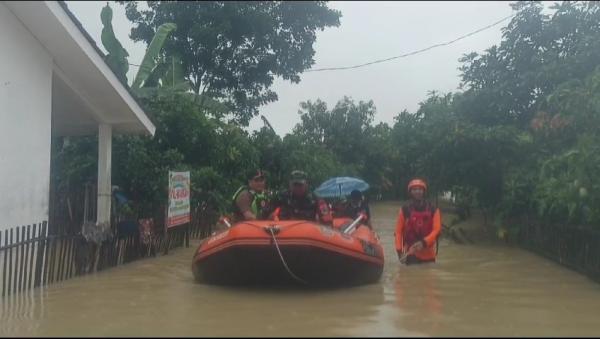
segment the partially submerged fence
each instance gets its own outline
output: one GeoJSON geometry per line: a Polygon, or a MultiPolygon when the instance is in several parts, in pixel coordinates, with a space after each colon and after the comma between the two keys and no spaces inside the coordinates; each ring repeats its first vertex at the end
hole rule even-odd
{"type": "Polygon", "coordinates": [[[3,296],[35,287],[40,286],[42,279],[42,273],[43,261],[45,250],[45,241],[42,241],[47,231],[47,226],[45,222],[44,223],[25,226],[0,232],[0,263],[2,266],[1,288],[3,296]]]}
{"type": "Polygon", "coordinates": [[[578,272],[588,276],[596,281],[600,282],[600,231],[589,228],[569,226],[530,224],[520,229],[519,238],[519,242],[521,246],[578,272]]]}
{"type": "Polygon", "coordinates": [[[215,217],[207,213],[192,213],[192,223],[174,228],[166,232],[160,227],[156,228],[151,221],[141,221],[139,231],[131,234],[115,234],[99,244],[87,241],[80,233],[53,234],[49,232],[47,222],[8,229],[0,233],[0,265],[1,269],[0,286],[2,297],[93,272],[120,265],[143,258],[166,254],[172,249],[189,245],[190,238],[204,238],[211,233],[215,217]]]}

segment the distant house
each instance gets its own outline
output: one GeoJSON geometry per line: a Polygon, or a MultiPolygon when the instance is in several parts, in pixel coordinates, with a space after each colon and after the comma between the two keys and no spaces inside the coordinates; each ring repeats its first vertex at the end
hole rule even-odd
{"type": "Polygon", "coordinates": [[[12,227],[48,221],[50,172],[51,136],[99,135],[97,223],[105,223],[110,221],[111,185],[111,150],[113,133],[132,133],[154,135],[155,127],[125,87],[117,78],[104,61],[102,53],[63,2],[51,1],[29,2],[0,1],[0,230],[12,227]]]}

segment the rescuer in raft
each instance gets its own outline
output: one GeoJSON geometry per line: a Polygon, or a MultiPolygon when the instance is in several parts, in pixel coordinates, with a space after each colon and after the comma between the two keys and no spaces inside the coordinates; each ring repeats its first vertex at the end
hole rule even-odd
{"type": "Polygon", "coordinates": [[[302,220],[315,221],[326,224],[332,223],[332,213],[328,205],[324,200],[315,198],[309,190],[308,182],[306,173],[302,171],[296,170],[291,173],[288,190],[280,192],[272,202],[273,213],[272,218],[278,220],[302,220]]]}
{"type": "Polygon", "coordinates": [[[248,184],[240,187],[235,193],[232,198],[233,215],[236,221],[249,220],[264,220],[268,218],[268,201],[265,193],[266,180],[264,172],[261,169],[249,171],[246,178],[248,180],[248,184]]]}
{"type": "Polygon", "coordinates": [[[430,262],[435,262],[436,256],[436,243],[441,230],[441,215],[440,211],[424,198],[427,188],[425,181],[418,179],[412,179],[408,185],[408,192],[411,200],[400,209],[396,225],[395,234],[395,245],[400,261],[407,264],[430,262]]]}
{"type": "Polygon", "coordinates": [[[372,229],[370,209],[368,204],[363,195],[359,190],[353,190],[350,195],[350,199],[346,203],[343,208],[342,215],[352,219],[356,219],[361,213],[366,216],[365,225],[372,229]]]}

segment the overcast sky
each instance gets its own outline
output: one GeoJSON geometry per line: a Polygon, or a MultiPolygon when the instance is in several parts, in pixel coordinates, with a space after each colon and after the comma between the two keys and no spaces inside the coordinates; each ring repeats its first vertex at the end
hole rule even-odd
{"type": "MultiPolygon", "coordinates": [[[[377,108],[376,122],[383,121],[392,124],[394,116],[404,109],[414,111],[430,89],[444,92],[457,91],[459,83],[458,59],[464,54],[474,51],[481,52],[500,41],[502,29],[508,21],[448,46],[439,47],[420,54],[351,70],[303,73],[299,85],[277,79],[272,89],[279,94],[279,101],[263,106],[260,110],[280,135],[290,132],[299,119],[298,111],[300,102],[320,98],[331,108],[345,95],[364,101],[373,100],[377,108]]],[[[318,32],[315,46],[315,68],[349,66],[394,56],[421,49],[435,44],[447,42],[495,22],[513,13],[509,3],[504,1],[458,2],[345,2],[329,2],[330,7],[340,10],[342,14],[340,26],[318,32]]],[[[116,3],[111,3],[114,12],[113,27],[116,35],[130,55],[129,63],[140,64],[146,46],[142,43],[133,43],[129,38],[131,25],[125,16],[124,7],[116,3]]],[[[102,50],[100,11],[106,2],[66,2],[102,50]]],[[[259,117],[255,117],[250,124],[250,129],[260,128],[263,124],[259,117]]],[[[129,80],[137,69],[130,65],[129,80]]]]}

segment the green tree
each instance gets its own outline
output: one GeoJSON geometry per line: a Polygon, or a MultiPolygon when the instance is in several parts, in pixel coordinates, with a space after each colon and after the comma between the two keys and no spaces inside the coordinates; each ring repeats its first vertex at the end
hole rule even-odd
{"type": "Polygon", "coordinates": [[[538,109],[539,102],[551,93],[562,83],[573,78],[583,78],[598,65],[600,57],[600,5],[596,2],[578,2],[566,1],[553,5],[553,15],[543,13],[543,3],[539,1],[519,2],[511,5],[517,11],[516,15],[503,30],[503,39],[499,45],[490,47],[484,54],[471,53],[462,58],[462,85],[466,90],[464,103],[462,110],[475,122],[489,125],[511,123],[523,128],[528,126],[538,109]]]}
{"type": "Polygon", "coordinates": [[[591,197],[587,190],[593,180],[585,169],[595,164],[593,143],[594,137],[590,129],[597,121],[598,111],[594,103],[596,90],[593,71],[600,65],[600,8],[597,2],[566,2],[552,5],[553,13],[545,14],[541,2],[520,2],[512,5],[518,12],[503,32],[502,41],[482,54],[470,53],[462,59],[462,84],[466,91],[457,97],[453,106],[459,120],[476,139],[478,147],[484,154],[470,154],[462,147],[457,148],[468,155],[470,160],[485,170],[486,176],[472,175],[479,194],[479,199],[495,210],[500,219],[517,219],[523,216],[543,217],[547,221],[562,223],[593,222],[593,209],[583,213],[591,197]],[[583,187],[586,203],[579,197],[576,182],[583,187]],[[487,142],[476,135],[484,131],[487,142]],[[485,154],[494,155],[486,161],[485,154]]]}
{"type": "MultiPolygon", "coordinates": [[[[165,59],[161,52],[165,42],[170,34],[176,29],[176,25],[172,23],[165,23],[159,27],[149,44],[141,64],[134,78],[131,88],[137,96],[142,96],[155,95],[158,89],[161,85],[166,89],[185,91],[189,89],[189,86],[185,80],[183,75],[181,61],[173,57],[168,60],[165,59]]],[[[126,87],[127,85],[127,79],[126,75],[129,67],[128,58],[128,54],[114,34],[112,27],[112,10],[108,3],[101,11],[101,20],[103,25],[102,38],[102,42],[108,53],[105,57],[106,61],[117,76],[126,87]]]]}
{"type": "Polygon", "coordinates": [[[150,43],[159,27],[164,23],[173,22],[178,26],[171,39],[165,43],[165,54],[167,58],[174,56],[182,61],[185,76],[190,82],[194,93],[207,95],[226,103],[239,123],[247,125],[251,117],[256,114],[259,106],[277,99],[277,94],[270,89],[276,76],[296,83],[300,81],[299,74],[313,65],[315,33],[327,27],[339,25],[340,12],[327,8],[326,2],[321,1],[305,2],[242,2],[232,1],[188,2],[148,1],[148,10],[140,9],[137,2],[126,2],[126,15],[134,24],[131,34],[132,40],[150,43]]]}
{"type": "Polygon", "coordinates": [[[258,163],[260,168],[268,172],[268,185],[271,187],[283,187],[289,173],[284,173],[283,163],[284,163],[286,156],[282,138],[266,125],[259,130],[254,132],[252,136],[252,144],[260,156],[258,163]]]}
{"type": "Polygon", "coordinates": [[[245,169],[256,166],[259,160],[255,148],[251,145],[249,135],[238,126],[225,123],[205,113],[193,98],[182,93],[175,93],[168,96],[156,96],[144,99],[143,104],[151,114],[157,128],[154,137],[134,136],[119,136],[115,138],[113,158],[113,182],[121,187],[149,213],[158,209],[166,203],[167,174],[169,170],[189,170],[191,174],[194,204],[210,203],[212,208],[223,211],[228,208],[228,199],[236,188],[243,183],[245,169]]]}
{"type": "Polygon", "coordinates": [[[367,143],[367,133],[373,120],[376,110],[373,101],[366,102],[360,101],[357,105],[351,98],[343,97],[330,112],[326,104],[320,100],[303,102],[300,105],[303,110],[299,111],[301,122],[294,128],[294,134],[301,136],[307,143],[318,145],[330,150],[335,154],[345,163],[351,164],[359,168],[364,166],[365,156],[369,150],[367,143]]]}

